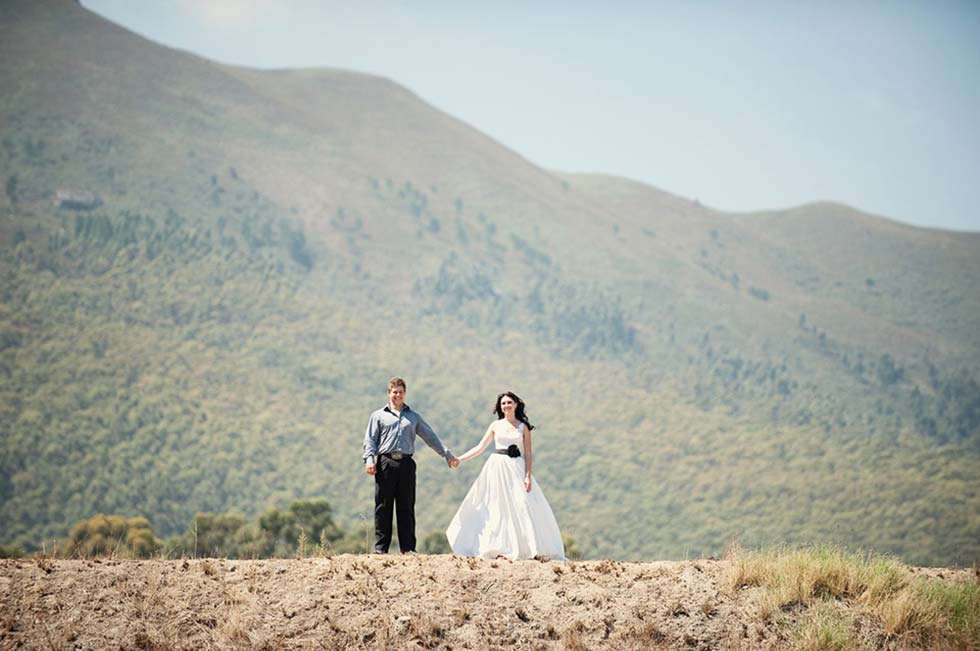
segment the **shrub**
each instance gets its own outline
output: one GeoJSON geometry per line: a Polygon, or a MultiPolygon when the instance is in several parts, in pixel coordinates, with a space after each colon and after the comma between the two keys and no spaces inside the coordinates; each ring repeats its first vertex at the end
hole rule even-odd
{"type": "Polygon", "coordinates": [[[126,518],[123,516],[98,514],[92,518],[78,522],[73,528],[66,543],[65,555],[69,557],[79,557],[84,558],[104,555],[137,558],[148,558],[161,549],[163,543],[154,536],[151,525],[145,517],[126,518]]]}
{"type": "Polygon", "coordinates": [[[25,554],[23,550],[17,545],[0,545],[0,558],[22,558],[25,554]]]}
{"type": "Polygon", "coordinates": [[[420,552],[427,554],[448,554],[452,551],[447,538],[444,532],[436,531],[425,536],[422,540],[420,546],[420,552]]]}
{"type": "Polygon", "coordinates": [[[765,289],[752,286],[748,290],[750,295],[763,301],[768,301],[770,297],[769,291],[765,289]]]}

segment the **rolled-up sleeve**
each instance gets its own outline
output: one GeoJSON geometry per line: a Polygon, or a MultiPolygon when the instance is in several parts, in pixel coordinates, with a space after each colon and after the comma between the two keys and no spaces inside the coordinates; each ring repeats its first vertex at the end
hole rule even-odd
{"type": "Polygon", "coordinates": [[[378,420],[376,414],[371,415],[365,434],[363,445],[364,451],[363,460],[365,465],[374,465],[378,447],[379,446],[380,430],[378,426],[378,420]]]}
{"type": "Polygon", "coordinates": [[[442,442],[422,416],[418,416],[417,429],[417,433],[423,440],[426,444],[444,458],[449,458],[453,455],[450,450],[444,446],[442,442]]]}

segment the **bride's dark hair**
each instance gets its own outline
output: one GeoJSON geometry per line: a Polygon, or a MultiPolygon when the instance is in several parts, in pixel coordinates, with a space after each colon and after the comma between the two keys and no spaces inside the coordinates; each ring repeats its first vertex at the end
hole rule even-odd
{"type": "Polygon", "coordinates": [[[519,421],[524,423],[528,431],[532,431],[534,428],[529,421],[525,413],[525,404],[522,399],[512,392],[508,391],[498,395],[495,407],[495,413],[498,418],[504,418],[504,414],[501,405],[502,398],[506,396],[512,398],[516,403],[515,416],[519,421]]]}

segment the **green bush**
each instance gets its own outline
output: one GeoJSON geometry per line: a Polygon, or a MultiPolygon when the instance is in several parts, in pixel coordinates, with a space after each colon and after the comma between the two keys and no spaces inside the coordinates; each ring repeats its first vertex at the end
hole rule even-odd
{"type": "Polygon", "coordinates": [[[155,537],[149,522],[145,517],[127,518],[123,516],[99,514],[91,518],[80,522],[73,527],[65,545],[64,554],[70,558],[88,558],[94,556],[118,556],[134,558],[147,558],[158,552],[162,546],[162,541],[155,537]]]}
{"type": "Polygon", "coordinates": [[[0,545],[0,558],[21,558],[25,556],[24,551],[19,546],[13,545],[0,545]]]}
{"type": "Polygon", "coordinates": [[[434,531],[423,537],[419,546],[419,552],[426,554],[448,554],[452,552],[451,548],[444,532],[440,531],[434,531]]]}

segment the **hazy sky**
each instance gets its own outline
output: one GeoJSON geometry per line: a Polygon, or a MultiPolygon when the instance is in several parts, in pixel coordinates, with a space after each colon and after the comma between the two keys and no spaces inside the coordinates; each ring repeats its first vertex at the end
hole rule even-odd
{"type": "Polygon", "coordinates": [[[980,232],[980,2],[820,1],[726,2],[430,1],[82,0],[85,6],[151,39],[219,61],[262,68],[333,67],[379,74],[405,85],[433,105],[466,122],[545,168],[626,176],[721,209],[737,211],[786,207],[825,198],[913,224],[980,232]]]}

